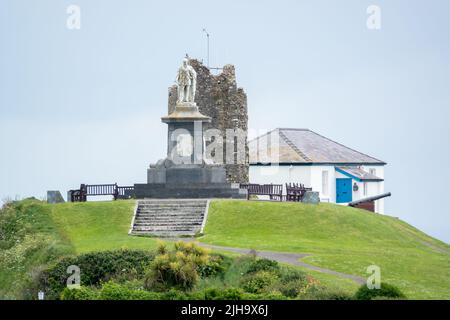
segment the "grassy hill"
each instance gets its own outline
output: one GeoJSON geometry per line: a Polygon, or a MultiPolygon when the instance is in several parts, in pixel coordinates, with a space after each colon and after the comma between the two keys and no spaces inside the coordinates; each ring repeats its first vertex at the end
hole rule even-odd
{"type": "MultiPolygon", "coordinates": [[[[217,200],[212,202],[204,235],[198,241],[216,245],[274,251],[301,253],[311,253],[302,261],[318,266],[349,274],[366,277],[366,268],[370,265],[378,265],[381,269],[382,280],[400,287],[410,298],[427,299],[450,299],[450,282],[449,278],[450,258],[450,246],[430,237],[409,225],[397,219],[351,208],[328,204],[306,205],[295,203],[279,203],[217,200]]],[[[135,201],[72,203],[52,205],[33,200],[26,200],[2,212],[0,216],[0,298],[16,298],[26,285],[26,275],[64,255],[123,248],[136,249],[155,249],[157,239],[128,236],[135,201]]],[[[341,288],[350,292],[355,290],[357,286],[353,281],[336,276],[307,270],[315,277],[327,285],[341,288]]]]}
{"type": "Polygon", "coordinates": [[[408,297],[422,299],[450,299],[450,255],[442,251],[450,252],[450,246],[429,236],[398,219],[357,209],[330,204],[310,205],[291,203],[224,201],[215,201],[211,206],[205,231],[205,236],[201,238],[202,242],[218,245],[248,248],[263,250],[313,254],[303,259],[304,262],[345,273],[367,277],[366,268],[371,265],[380,266],[382,280],[395,285],[402,289],[408,297]]]}

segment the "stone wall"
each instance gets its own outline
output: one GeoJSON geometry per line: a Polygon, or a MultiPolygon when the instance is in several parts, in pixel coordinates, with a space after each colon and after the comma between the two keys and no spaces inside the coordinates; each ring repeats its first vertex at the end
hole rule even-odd
{"type": "MultiPolygon", "coordinates": [[[[217,75],[211,74],[210,70],[199,61],[191,58],[189,64],[197,71],[197,89],[195,99],[201,113],[212,118],[211,123],[207,125],[206,129],[211,128],[219,129],[222,133],[224,141],[224,148],[223,152],[228,182],[237,183],[244,183],[248,182],[249,176],[249,163],[247,139],[248,125],[247,96],[243,89],[237,87],[235,72],[235,67],[229,64],[224,66],[222,72],[217,75]],[[245,134],[245,159],[242,161],[236,161],[232,164],[226,164],[226,129],[241,129],[245,134]]],[[[172,113],[175,107],[177,98],[177,87],[175,85],[169,88],[168,107],[169,114],[172,113]]]]}

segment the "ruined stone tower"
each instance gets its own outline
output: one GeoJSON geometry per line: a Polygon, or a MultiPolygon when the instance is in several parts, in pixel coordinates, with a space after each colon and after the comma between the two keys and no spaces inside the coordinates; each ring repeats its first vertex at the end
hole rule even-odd
{"type": "MultiPolygon", "coordinates": [[[[249,170],[247,137],[248,127],[247,97],[243,89],[237,87],[235,72],[235,66],[228,64],[223,67],[222,73],[215,75],[211,74],[210,70],[200,62],[194,59],[190,59],[189,64],[194,68],[197,73],[197,88],[195,99],[201,113],[212,118],[211,123],[207,124],[205,129],[212,128],[218,129],[221,131],[224,143],[223,157],[226,170],[226,174],[228,182],[237,183],[247,183],[249,178],[249,170]],[[236,159],[232,164],[226,162],[226,149],[227,129],[241,129],[245,134],[245,158],[242,162],[236,159]]],[[[168,114],[171,114],[175,108],[177,97],[177,87],[174,85],[169,88],[168,107],[168,114]]],[[[232,139],[236,142],[233,137],[228,136],[228,139],[232,139]]]]}

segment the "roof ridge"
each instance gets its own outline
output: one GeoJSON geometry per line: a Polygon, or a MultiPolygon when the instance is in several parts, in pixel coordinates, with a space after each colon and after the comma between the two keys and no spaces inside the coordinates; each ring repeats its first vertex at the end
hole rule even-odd
{"type": "Polygon", "coordinates": [[[281,136],[289,146],[292,149],[302,158],[307,162],[312,162],[312,159],[311,159],[304,154],[287,136],[283,133],[281,128],[279,128],[279,136],[281,136]]]}
{"type": "Polygon", "coordinates": [[[277,129],[282,130],[286,130],[301,131],[311,131],[310,129],[306,128],[278,128],[277,129]]]}
{"type": "Polygon", "coordinates": [[[381,160],[364,153],[356,150],[331,139],[320,134],[314,131],[310,130],[309,131],[323,138],[339,145],[343,147],[358,153],[370,158],[371,158],[381,163],[387,164],[385,162],[381,160]]]}
{"type": "Polygon", "coordinates": [[[263,137],[270,134],[275,131],[277,130],[281,130],[278,128],[274,128],[276,129],[273,129],[269,131],[250,140],[249,139],[247,143],[249,143],[255,140],[258,140],[263,137]]]}

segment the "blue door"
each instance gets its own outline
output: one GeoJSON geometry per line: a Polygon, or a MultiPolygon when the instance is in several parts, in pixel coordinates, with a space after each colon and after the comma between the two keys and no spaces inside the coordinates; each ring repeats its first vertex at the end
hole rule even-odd
{"type": "Polygon", "coordinates": [[[351,202],[352,200],[352,179],[350,178],[337,178],[336,181],[336,203],[344,203],[351,202]]]}

